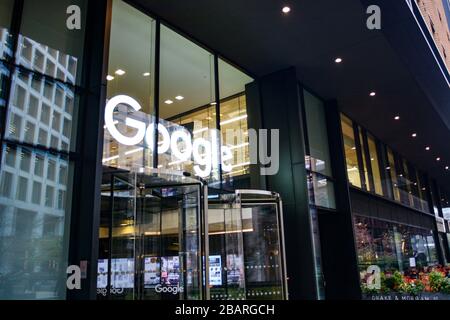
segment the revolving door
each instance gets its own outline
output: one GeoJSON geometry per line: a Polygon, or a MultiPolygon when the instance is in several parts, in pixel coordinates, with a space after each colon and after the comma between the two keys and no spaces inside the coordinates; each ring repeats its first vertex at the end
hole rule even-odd
{"type": "Polygon", "coordinates": [[[280,196],[272,192],[257,190],[238,190],[231,194],[223,194],[209,201],[207,215],[209,240],[208,245],[209,258],[207,269],[210,281],[207,290],[208,298],[214,300],[288,300],[284,244],[282,204],[280,196]]]}
{"type": "Polygon", "coordinates": [[[203,274],[202,261],[203,251],[202,236],[203,184],[196,180],[174,173],[163,173],[153,170],[137,173],[105,168],[103,178],[101,223],[99,241],[99,254],[97,284],[97,299],[122,300],[196,300],[205,298],[204,289],[202,285],[203,274]]]}

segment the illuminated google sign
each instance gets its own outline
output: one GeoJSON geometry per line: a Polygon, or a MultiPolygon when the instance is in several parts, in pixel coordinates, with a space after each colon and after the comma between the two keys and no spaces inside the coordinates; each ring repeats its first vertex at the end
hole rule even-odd
{"type": "MultiPolygon", "coordinates": [[[[170,151],[173,156],[180,162],[188,161],[193,157],[195,174],[201,177],[206,177],[210,175],[212,169],[218,162],[219,151],[217,130],[210,130],[211,142],[203,138],[192,139],[191,134],[185,130],[180,129],[170,133],[168,129],[159,123],[157,129],[162,138],[158,145],[158,154],[163,154],[170,151]],[[185,146],[180,150],[180,144],[185,146]]],[[[114,111],[118,105],[127,105],[137,112],[142,109],[139,103],[134,99],[125,95],[119,95],[110,99],[107,103],[105,111],[105,126],[113,138],[121,144],[128,146],[136,146],[144,141],[148,148],[153,150],[155,125],[153,122],[147,128],[145,122],[127,117],[125,119],[125,124],[137,130],[136,134],[131,137],[125,136],[117,129],[114,117],[114,111]]],[[[222,170],[225,172],[231,172],[232,166],[230,161],[233,157],[231,149],[223,145],[220,149],[222,164],[222,170]]]]}

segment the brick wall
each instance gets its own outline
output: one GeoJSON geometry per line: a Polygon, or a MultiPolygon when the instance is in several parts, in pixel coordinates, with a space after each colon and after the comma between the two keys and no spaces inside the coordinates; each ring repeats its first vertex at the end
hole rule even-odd
{"type": "Polygon", "coordinates": [[[443,0],[416,0],[421,12],[428,27],[447,66],[447,68],[450,72],[450,31],[448,26],[446,14],[445,15],[443,0]]]}

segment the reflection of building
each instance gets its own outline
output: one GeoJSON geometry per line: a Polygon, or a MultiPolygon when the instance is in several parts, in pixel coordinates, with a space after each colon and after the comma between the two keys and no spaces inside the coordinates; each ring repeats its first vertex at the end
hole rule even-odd
{"type": "MultiPolygon", "coordinates": [[[[201,197],[190,189],[181,195],[173,187],[152,188],[146,179],[157,174],[152,169],[180,171],[178,183],[186,183],[195,172],[193,154],[182,160],[174,151],[187,152],[190,146],[177,141],[173,145],[153,131],[154,147],[144,139],[131,146],[116,141],[104,126],[104,103],[121,94],[132,98],[142,107],[137,113],[124,104],[115,108],[113,118],[118,131],[131,138],[137,131],[125,119],[137,120],[146,128],[157,121],[172,133],[180,130],[193,140],[203,138],[213,145],[231,148],[230,172],[225,171],[219,155],[201,145],[197,158],[210,156],[211,174],[204,179],[211,200],[244,188],[280,193],[284,203],[288,284],[291,299],[361,298],[367,275],[375,266],[384,276],[409,274],[450,263],[449,158],[450,119],[448,109],[450,78],[442,60],[449,62],[446,2],[379,0],[385,11],[396,12],[395,17],[383,14],[382,31],[368,30],[364,24],[365,0],[331,1],[325,10],[318,1],[306,1],[286,14],[272,0],[259,0],[256,12],[251,1],[218,1],[209,4],[178,1],[113,0],[110,7],[106,0],[86,1],[81,10],[89,13],[81,30],[65,30],[59,12],[65,12],[69,0],[23,0],[23,11],[13,13],[15,0],[1,0],[0,5],[0,123],[1,164],[0,171],[0,297],[12,298],[96,298],[94,287],[98,270],[101,275],[99,289],[119,281],[125,294],[135,299],[135,285],[141,278],[131,276],[141,259],[144,277],[139,298],[155,297],[154,287],[164,278],[165,290],[178,282],[174,275],[184,262],[190,266],[198,262],[198,218],[195,204],[201,197]],[[64,266],[88,260],[86,287],[76,292],[66,292],[63,281],[64,266]],[[279,130],[279,139],[266,147],[250,145],[252,130],[279,130]],[[260,174],[268,171],[264,151],[279,150],[279,170],[270,176],[260,174]],[[22,16],[18,30],[9,31],[13,17],[22,16]],[[113,281],[108,280],[107,260],[114,269],[113,281]],[[174,262],[181,252],[189,252],[189,259],[174,262]],[[24,278],[23,283],[4,282],[4,278],[24,278]],[[261,163],[249,163],[256,152],[261,163]],[[185,233],[179,232],[181,222],[186,224],[185,233]],[[139,245],[149,252],[138,252],[139,245]],[[436,59],[438,51],[444,59],[436,59]]],[[[215,270],[222,281],[239,286],[245,274],[252,280],[269,282],[280,275],[280,265],[269,261],[280,256],[273,235],[276,223],[251,214],[237,233],[261,232],[254,240],[248,233],[239,240],[219,214],[214,227],[216,252],[228,251],[220,257],[221,270],[215,270]],[[245,238],[252,250],[249,260],[242,259],[242,252],[224,250],[223,235],[233,245],[245,238]],[[253,271],[238,267],[226,274],[223,265],[253,266],[253,271]]],[[[197,273],[191,271],[184,284],[200,283],[197,273]]],[[[185,297],[199,296],[200,287],[193,293],[186,290],[185,297]]],[[[239,298],[248,296],[244,289],[236,293],[239,298]]]]}

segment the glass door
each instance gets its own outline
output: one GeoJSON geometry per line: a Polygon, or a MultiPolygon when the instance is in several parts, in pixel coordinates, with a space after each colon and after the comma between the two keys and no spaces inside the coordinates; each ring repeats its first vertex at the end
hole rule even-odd
{"type": "Polygon", "coordinates": [[[100,232],[100,246],[97,291],[99,299],[142,300],[194,300],[203,298],[201,282],[202,276],[201,258],[202,254],[201,239],[201,197],[202,185],[195,180],[175,175],[156,174],[151,172],[144,173],[106,172],[104,176],[104,190],[102,190],[102,216],[100,232]]]}
{"type": "Polygon", "coordinates": [[[221,195],[218,200],[209,201],[208,213],[209,255],[209,292],[211,300],[280,300],[287,299],[287,292],[282,211],[281,199],[278,195],[267,191],[251,190],[237,190],[235,194],[221,195]]]}

